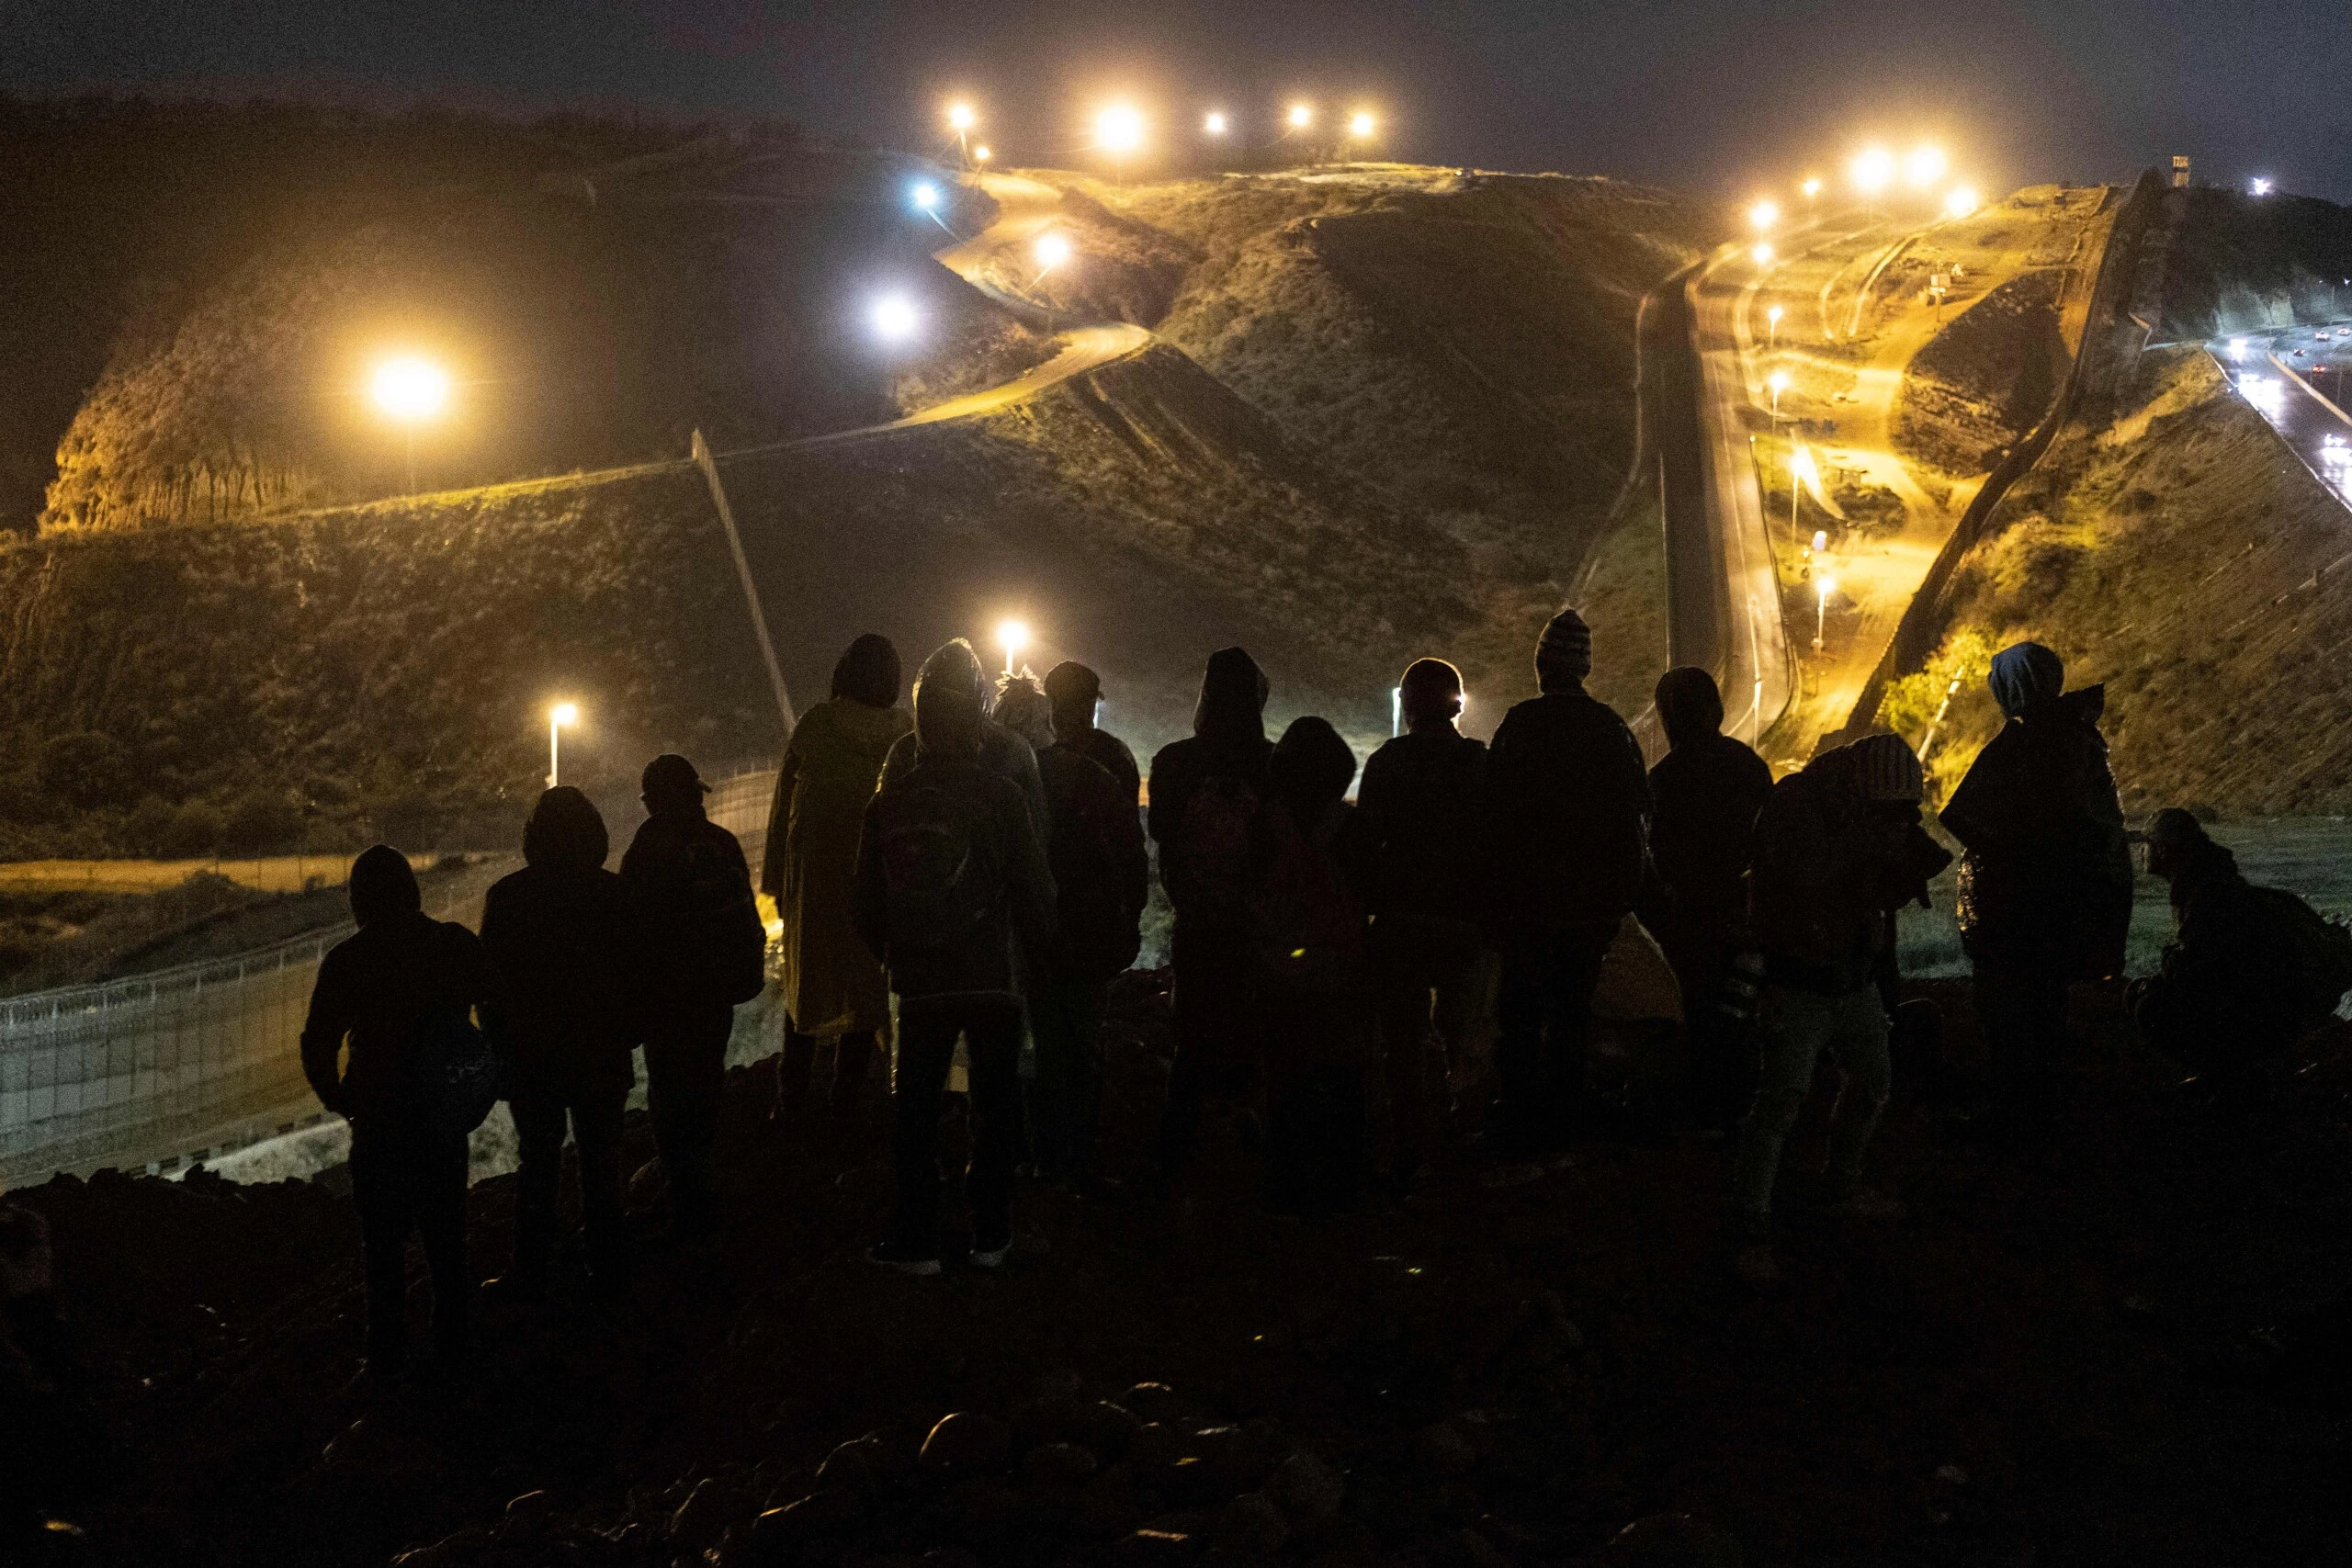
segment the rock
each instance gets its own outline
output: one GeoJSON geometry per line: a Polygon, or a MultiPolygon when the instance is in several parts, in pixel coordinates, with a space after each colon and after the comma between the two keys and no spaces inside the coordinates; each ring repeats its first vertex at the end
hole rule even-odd
{"type": "Polygon", "coordinates": [[[1476,1451],[1453,1423],[1441,1421],[1427,1427],[1415,1438],[1415,1450],[1421,1462],[1441,1476],[1455,1476],[1468,1472],[1476,1463],[1476,1451]]]}
{"type": "Polygon", "coordinates": [[[923,1553],[921,1560],[926,1568],[982,1568],[978,1557],[967,1549],[952,1546],[933,1549],[923,1553]]]}
{"type": "Polygon", "coordinates": [[[838,1445],[820,1463],[815,1476],[820,1486],[832,1486],[869,1494],[903,1475],[908,1467],[902,1452],[872,1433],[865,1437],[838,1445]]]}
{"type": "Polygon", "coordinates": [[[1161,1469],[1175,1463],[1185,1452],[1184,1438],[1170,1426],[1157,1422],[1145,1425],[1126,1451],[1126,1459],[1140,1469],[1161,1469]]]}
{"type": "Polygon", "coordinates": [[[1657,1514],[1634,1521],[1611,1540],[1595,1561],[1597,1568],[1744,1568],[1744,1551],[1733,1537],[1686,1514],[1657,1514]]]}
{"type": "Polygon", "coordinates": [[[1004,1423],[982,1412],[958,1412],[943,1416],[927,1436],[919,1457],[925,1466],[960,1473],[979,1472],[1000,1468],[1006,1462],[1012,1435],[1004,1423]]]}
{"type": "Polygon", "coordinates": [[[1295,1524],[1306,1528],[1318,1525],[1337,1515],[1344,1496],[1344,1480],[1335,1469],[1312,1453],[1301,1450],[1282,1462],[1267,1479],[1264,1491],[1295,1524]]]}
{"type": "Polygon", "coordinates": [[[1466,1528],[1456,1533],[1454,1543],[1463,1560],[1471,1568],[1514,1568],[1512,1560],[1479,1531],[1466,1528]]]}
{"type": "Polygon", "coordinates": [[[713,1542],[741,1506],[736,1488],[714,1476],[698,1483],[671,1517],[667,1532],[673,1545],[695,1553],[713,1542]]]}
{"type": "Polygon", "coordinates": [[[1190,1404],[1170,1385],[1155,1382],[1147,1382],[1135,1384],[1116,1402],[1146,1423],[1175,1423],[1195,1414],[1190,1404]]]}
{"type": "Polygon", "coordinates": [[[1217,1550],[1246,1557],[1269,1557],[1279,1551],[1290,1532],[1282,1509],[1263,1493],[1249,1493],[1232,1500],[1220,1511],[1211,1540],[1217,1550]]]}
{"type": "Polygon", "coordinates": [[[1091,1450],[1076,1444],[1057,1442],[1039,1445],[1023,1457],[1022,1469],[1024,1478],[1034,1485],[1074,1485],[1084,1481],[1100,1468],[1100,1461],[1091,1450]]]}
{"type": "Polygon", "coordinates": [[[1100,1455],[1114,1459],[1125,1456],[1146,1425],[1133,1411],[1109,1401],[1099,1401],[1080,1410],[1069,1436],[1100,1455]]]}
{"type": "Polygon", "coordinates": [[[1204,1543],[1191,1532],[1149,1527],[1138,1529],[1113,1543],[1109,1559],[1115,1568],[1161,1568],[1165,1565],[1186,1563],[1200,1551],[1204,1543]]]}
{"type": "Polygon", "coordinates": [[[1235,1493],[1258,1486],[1275,1468],[1294,1453],[1296,1448],[1278,1421],[1269,1417],[1258,1417],[1244,1425],[1219,1448],[1213,1461],[1216,1471],[1235,1493]]]}
{"type": "Polygon", "coordinates": [[[1102,1468],[1080,1489],[1078,1506],[1071,1519],[1071,1528],[1080,1535],[1098,1540],[1125,1534],[1139,1522],[1134,1472],[1129,1464],[1120,1463],[1102,1468]]]}
{"type": "Polygon", "coordinates": [[[767,1510],[757,1517],[751,1534],[751,1560],[761,1563],[787,1562],[807,1540],[835,1535],[855,1525],[865,1512],[862,1500],[847,1491],[824,1489],[781,1507],[767,1510]]]}

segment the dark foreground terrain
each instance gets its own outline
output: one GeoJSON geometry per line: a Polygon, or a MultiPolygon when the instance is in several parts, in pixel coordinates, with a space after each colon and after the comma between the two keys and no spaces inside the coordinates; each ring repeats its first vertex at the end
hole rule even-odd
{"type": "MultiPolygon", "coordinates": [[[[1747,1564],[2245,1564],[2335,1561],[2352,1515],[2342,1370],[2303,1351],[2284,1378],[2244,1336],[2352,1284],[2351,1052],[2328,1035],[2260,1116],[2223,1118],[2124,1041],[2113,1000],[2097,998],[2054,1136],[2039,1155],[1966,1141],[1937,1092],[1943,1063],[1902,1059],[1880,1168],[1911,1206],[1903,1223],[1844,1231],[1791,1210],[1787,1281],[1760,1294],[1729,1277],[1713,1230],[1727,1148],[1699,1137],[1595,1138],[1542,1171],[1458,1158],[1424,1194],[1320,1224],[1267,1218],[1250,1200],[1250,1158],[1229,1136],[1173,1204],[1145,1201],[1136,1160],[1164,1073],[1164,996],[1131,976],[1114,1030],[1114,1193],[1091,1203],[1023,1189],[1019,1223],[1050,1248],[1001,1275],[909,1281],[864,1263],[888,1188],[878,1133],[794,1148],[765,1122],[766,1066],[738,1074],[727,1141],[735,1220],[708,1255],[659,1255],[616,1301],[569,1280],[543,1316],[484,1315],[477,1366],[367,1404],[344,1393],[360,1337],[356,1232],[335,1177],[261,1189],[102,1177],[24,1193],[52,1220],[66,1304],[99,1371],[122,1456],[102,1495],[80,1511],[96,1562],[212,1564],[725,1564],[1253,1563],[1382,1564],[1737,1563],[1723,1540],[1691,1531],[1653,1554],[1611,1540],[1632,1519],[1684,1512],[1740,1543],[1747,1564]]],[[[474,1190],[478,1270],[494,1273],[505,1251],[513,1183],[503,1178],[474,1190]]],[[[1945,988],[1949,1057],[1973,1053],[1963,990],[1945,988]]]]}

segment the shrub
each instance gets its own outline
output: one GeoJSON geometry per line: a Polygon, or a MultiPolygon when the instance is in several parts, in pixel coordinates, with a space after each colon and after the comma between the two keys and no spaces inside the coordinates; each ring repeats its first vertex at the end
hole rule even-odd
{"type": "Polygon", "coordinates": [[[226,833],[226,819],[219,808],[200,801],[189,801],[176,810],[158,848],[164,858],[190,858],[216,853],[226,833]]]}
{"type": "Polygon", "coordinates": [[[36,773],[40,784],[52,795],[84,809],[118,803],[130,797],[138,788],[130,751],[110,736],[89,730],[73,730],[52,736],[42,744],[36,773]]]}
{"type": "Polygon", "coordinates": [[[162,856],[177,814],[176,809],[170,802],[156,795],[148,795],[139,801],[126,816],[121,829],[122,846],[136,855],[162,856]]]}
{"type": "Polygon", "coordinates": [[[286,792],[264,789],[246,794],[234,804],[225,818],[221,840],[226,850],[238,854],[260,854],[290,848],[300,836],[302,824],[299,808],[286,792]]]}

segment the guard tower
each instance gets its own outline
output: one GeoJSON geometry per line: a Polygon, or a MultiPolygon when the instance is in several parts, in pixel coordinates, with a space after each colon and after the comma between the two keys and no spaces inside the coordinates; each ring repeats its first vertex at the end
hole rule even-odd
{"type": "Polygon", "coordinates": [[[2171,174],[2169,181],[2173,189],[2189,189],[2191,182],[2191,164],[2188,155],[2175,154],[2170,159],[2171,174]]]}

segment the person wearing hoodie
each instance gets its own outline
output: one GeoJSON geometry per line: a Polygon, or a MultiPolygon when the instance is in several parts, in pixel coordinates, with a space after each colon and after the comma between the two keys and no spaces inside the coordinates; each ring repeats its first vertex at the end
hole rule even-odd
{"type": "Polygon", "coordinates": [[[431,1092],[416,1061],[421,1037],[436,1020],[495,1014],[500,1001],[499,979],[478,937],[459,924],[432,919],[423,912],[420,887],[404,854],[379,843],[360,853],[352,866],[348,899],[358,931],[328,951],[317,974],[299,1048],[305,1076],[323,1107],[350,1122],[349,1178],[361,1224],[367,1286],[367,1368],[378,1379],[399,1373],[406,1365],[407,1241],[420,1233],[434,1289],[433,1331],[438,1358],[445,1365],[464,1356],[473,1282],[467,1270],[466,1203],[469,1162],[467,1136],[435,1126],[431,1092]]]}
{"type": "Polygon", "coordinates": [[[785,1036],[777,1079],[776,1120],[796,1127],[808,1117],[818,1041],[836,1040],[830,1104],[836,1122],[853,1118],[889,1013],[886,976],[853,928],[850,892],[863,820],[892,747],[911,730],[911,716],[899,705],[902,666],[889,639],[870,632],[854,640],[835,666],[830,697],[800,716],[780,766],[765,844],[760,887],[774,899],[782,928],[781,978],[785,1036]]]}
{"type": "Polygon", "coordinates": [[[1097,727],[1096,720],[1102,694],[1100,677],[1090,667],[1068,660],[1055,666],[1045,678],[1044,689],[1052,705],[1052,719],[1057,744],[1098,764],[1113,776],[1134,801],[1140,803],[1142,779],[1133,752],[1121,739],[1097,727]]]}
{"type": "Polygon", "coordinates": [[[1502,957],[1498,1057],[1503,1150],[1519,1158],[1556,1150],[1582,1107],[1585,1059],[1593,997],[1604,955],[1639,893],[1644,858],[1644,820],[1650,805],[1641,751],[1623,718],[1583,688],[1591,668],[1590,631],[1574,609],[1564,609],[1544,628],[1534,660],[1541,695],[1513,705],[1492,738],[1487,757],[1485,871],[1489,929],[1502,957]]]}
{"type": "Polygon", "coordinates": [[[1372,972],[1377,995],[1396,1181],[1408,1183],[1429,1156],[1430,1103],[1445,1104],[1444,1088],[1474,1015],[1486,941],[1479,925],[1479,874],[1487,748],[1455,728],[1464,702],[1461,674],[1445,660],[1423,658],[1404,671],[1399,699],[1406,732],[1382,745],[1364,764],[1355,819],[1367,864],[1372,972]],[[1433,1024],[1444,1055],[1432,1064],[1428,1048],[1433,1024]]]}
{"type": "Polygon", "coordinates": [[[2037,1121],[2050,1110],[2050,1079],[2064,1046],[2068,988],[2075,981],[2104,979],[2121,971],[2134,876],[2118,795],[2098,724],[2103,710],[2102,686],[2065,693],[2060,657],[2043,646],[2025,641],[1996,655],[1987,679],[2007,723],[1981,751],[1940,813],[1941,823],[1963,847],[1957,911],[1993,1073],[1997,1109],[2009,1120],[2037,1121]]]}
{"type": "Polygon", "coordinates": [[[765,985],[765,937],[744,857],[735,835],[707,818],[703,801],[708,788],[685,757],[664,753],[648,763],[641,777],[642,800],[650,815],[634,837],[620,869],[640,943],[649,1107],[669,1191],[673,1236],[691,1240],[708,1233],[717,1219],[711,1165],[725,1084],[725,1060],[736,1005],[757,997],[765,985]]]}
{"type": "Polygon", "coordinates": [[[1354,754],[1327,720],[1310,716],[1293,722],[1272,751],[1268,773],[1269,797],[1256,825],[1255,935],[1260,953],[1267,1101],[1265,1167],[1269,1203],[1276,1213],[1315,1214],[1344,1212],[1355,1202],[1363,1156],[1367,1050],[1374,1012],[1362,894],[1364,869],[1356,816],[1343,796],[1357,773],[1354,754]]]}
{"type": "Polygon", "coordinates": [[[899,1005],[898,1058],[894,1089],[895,1212],[890,1235],[867,1254],[876,1264],[922,1277],[940,1273],[938,1131],[940,1108],[959,1034],[968,1047],[972,1141],[967,1186],[973,1214],[971,1263],[989,1269],[1005,1265],[1012,1244],[1012,1185],[1020,1143],[1019,1056],[1023,1015],[1020,956],[1052,951],[1057,890],[1022,790],[982,761],[984,721],[969,674],[971,649],[960,641],[933,653],[915,682],[915,763],[885,784],[865,813],[854,883],[854,915],[859,933],[886,969],[899,1005]]]}
{"type": "MultiPolygon", "coordinates": [[[[935,689],[953,678],[967,685],[972,702],[982,713],[978,759],[985,769],[1015,784],[1032,812],[1034,831],[1041,845],[1050,835],[1049,808],[1033,747],[987,715],[990,694],[989,679],[982,662],[968,642],[958,637],[934,651],[923,667],[935,689]]],[[[921,750],[918,738],[910,731],[891,746],[880,780],[886,785],[913,769],[921,750]]]]}
{"type": "Polygon", "coordinates": [[[1255,873],[1252,850],[1273,747],[1264,735],[1263,714],[1269,689],[1265,675],[1245,649],[1231,646],[1210,656],[1193,717],[1193,735],[1163,747],[1151,761],[1147,829],[1159,849],[1159,874],[1174,912],[1170,943],[1176,1051],[1159,1140],[1162,1172],[1173,1176],[1189,1160],[1204,1102],[1240,1097],[1257,1066],[1260,1006],[1250,905],[1255,873]]]}
{"type": "Polygon", "coordinates": [[[1671,749],[1647,774],[1653,804],[1649,842],[1657,881],[1643,921],[1659,940],[1679,983],[1690,1051],[1692,1102],[1702,1125],[1727,1128],[1739,1114],[1753,1066],[1742,1060],[1742,1027],[1720,1004],[1732,964],[1747,945],[1746,877],[1755,821],[1774,784],[1770,768],[1747,745],[1721,732],[1724,707],[1714,678],[1704,670],[1686,667],[1666,671],[1655,688],[1655,706],[1671,749]]]}
{"type": "Polygon", "coordinates": [[[1739,1272],[1758,1284],[1773,1280],[1770,1214],[1784,1140],[1797,1121],[1823,1052],[1833,1053],[1846,1074],[1831,1124],[1828,1174],[1832,1204],[1857,1217],[1892,1216],[1896,1206],[1860,1187],[1861,1163],[1891,1087],[1887,1015],[1875,982],[1882,954],[1892,939],[1892,911],[1925,892],[1925,881],[1951,860],[1918,825],[1924,782],[1919,762],[1900,737],[1877,733],[1827,752],[1774,786],[1754,828],[1750,912],[1766,966],[1758,1015],[1762,1044],[1761,1079],[1737,1137],[1732,1185],[1732,1216],[1739,1272]]]}
{"type": "Polygon", "coordinates": [[[642,1034],[637,947],[626,892],[618,875],[605,869],[610,841],[601,814],[583,793],[565,784],[541,795],[523,830],[525,867],[492,885],[484,900],[481,939],[503,984],[503,999],[493,1021],[508,1054],[507,1096],[519,1147],[513,1267],[493,1286],[528,1300],[544,1293],[559,1236],[558,1199],[567,1121],[575,1138],[588,1262],[593,1276],[609,1280],[626,1266],[622,1145],[626,1101],[635,1081],[632,1053],[642,1034]]]}
{"type": "Polygon", "coordinates": [[[1029,1021],[1035,1047],[1035,1074],[1029,1086],[1031,1145],[1039,1176],[1047,1182],[1074,1190],[1090,1190],[1098,1177],[1097,1137],[1102,1081],[1099,1034],[1111,981],[1132,964],[1140,948],[1140,919],[1148,896],[1148,863],[1136,801],[1126,786],[1088,757],[1058,741],[1050,697],[1033,678],[1023,674],[1002,680],[993,717],[1034,747],[1047,797],[1052,831],[1046,849],[1057,896],[1055,939],[1037,964],[1039,982],[1030,995],[1029,1021]]]}

